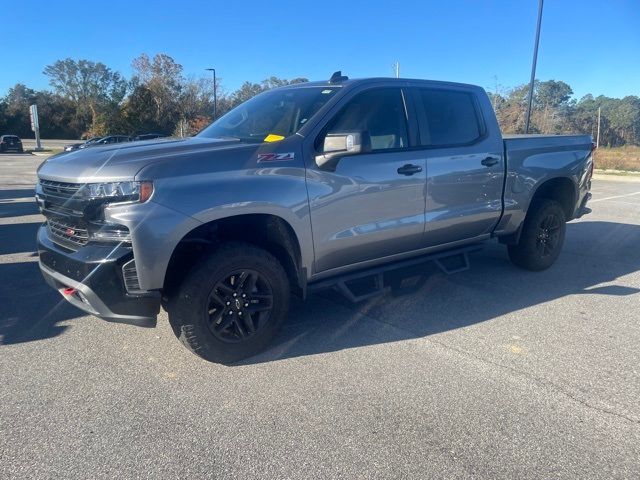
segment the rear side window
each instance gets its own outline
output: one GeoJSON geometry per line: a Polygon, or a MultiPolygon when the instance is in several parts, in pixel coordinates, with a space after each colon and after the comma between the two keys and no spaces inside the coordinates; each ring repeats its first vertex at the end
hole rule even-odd
{"type": "Polygon", "coordinates": [[[426,125],[420,125],[421,145],[436,146],[450,146],[468,144],[473,142],[481,137],[482,131],[475,100],[472,94],[467,92],[431,89],[419,89],[418,97],[424,107],[426,118],[426,125]]]}

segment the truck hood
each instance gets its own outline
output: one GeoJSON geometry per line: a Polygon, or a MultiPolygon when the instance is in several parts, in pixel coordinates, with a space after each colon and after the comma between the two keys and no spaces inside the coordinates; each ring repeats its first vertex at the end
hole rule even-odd
{"type": "Polygon", "coordinates": [[[246,147],[247,145],[234,140],[194,137],[185,139],[159,141],[155,140],[147,141],[129,142],[112,146],[98,146],[70,152],[65,152],[49,157],[39,168],[37,173],[40,179],[73,183],[84,183],[132,180],[141,169],[153,163],[167,160],[174,156],[178,157],[194,153],[202,153],[246,147]]]}

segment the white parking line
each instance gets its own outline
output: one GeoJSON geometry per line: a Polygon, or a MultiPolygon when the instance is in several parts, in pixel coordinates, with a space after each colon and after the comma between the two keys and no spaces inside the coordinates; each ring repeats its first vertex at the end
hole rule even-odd
{"type": "Polygon", "coordinates": [[[38,262],[38,256],[36,252],[17,252],[19,253],[4,254],[0,255],[0,264],[10,264],[30,262],[38,262]]]}
{"type": "Polygon", "coordinates": [[[640,195],[640,192],[634,192],[632,193],[626,194],[608,197],[602,198],[598,198],[590,201],[589,204],[597,202],[610,200],[614,199],[627,197],[636,195],[640,195]]]}
{"type": "Polygon", "coordinates": [[[0,218],[0,225],[12,225],[16,224],[37,223],[41,223],[44,221],[44,217],[39,214],[34,214],[30,215],[24,215],[9,217],[0,218]]]}
{"type": "Polygon", "coordinates": [[[30,197],[23,197],[4,199],[0,200],[0,204],[21,203],[27,203],[32,202],[36,203],[33,196],[30,197]]]}

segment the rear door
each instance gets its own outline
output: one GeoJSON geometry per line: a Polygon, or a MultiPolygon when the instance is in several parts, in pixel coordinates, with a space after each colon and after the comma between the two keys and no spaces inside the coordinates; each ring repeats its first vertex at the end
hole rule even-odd
{"type": "Polygon", "coordinates": [[[369,88],[354,94],[331,117],[317,136],[309,154],[307,179],[316,262],[315,273],[417,249],[422,239],[424,229],[425,175],[425,163],[423,153],[413,148],[417,139],[417,124],[407,108],[406,91],[397,86],[369,88]],[[343,157],[332,171],[323,170],[316,165],[314,158],[326,135],[346,131],[361,131],[370,136],[371,151],[343,157]]]}
{"type": "Polygon", "coordinates": [[[426,158],[427,180],[425,217],[426,225],[423,246],[433,246],[487,236],[497,224],[502,211],[502,193],[505,167],[501,136],[495,117],[485,118],[481,112],[491,109],[488,98],[473,87],[425,87],[412,88],[413,97],[418,113],[420,140],[426,158]]]}

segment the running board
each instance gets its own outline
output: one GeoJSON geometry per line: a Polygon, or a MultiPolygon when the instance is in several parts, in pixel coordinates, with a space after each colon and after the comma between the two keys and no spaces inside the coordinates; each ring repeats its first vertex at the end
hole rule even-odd
{"type": "Polygon", "coordinates": [[[308,291],[312,292],[332,288],[336,290],[351,302],[356,303],[363,301],[383,293],[387,287],[384,281],[384,274],[393,271],[409,267],[432,262],[445,274],[454,274],[470,269],[469,253],[483,249],[482,244],[475,244],[469,246],[395,262],[353,273],[339,276],[308,285],[308,291]]]}

